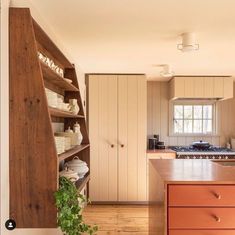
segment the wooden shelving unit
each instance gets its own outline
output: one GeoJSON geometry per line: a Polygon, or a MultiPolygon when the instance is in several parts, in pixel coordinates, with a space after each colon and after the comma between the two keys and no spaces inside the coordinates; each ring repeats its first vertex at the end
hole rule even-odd
{"type": "MultiPolygon", "coordinates": [[[[75,69],[73,65],[36,22],[32,18],[29,9],[25,8],[10,8],[10,120],[10,213],[9,218],[14,219],[18,228],[57,228],[57,211],[55,206],[54,193],[58,188],[59,170],[59,165],[65,161],[65,162],[77,155],[90,166],[90,148],[85,117],[75,69]],[[74,147],[67,151],[58,155],[56,151],[54,136],[52,125],[53,120],[64,124],[64,128],[72,127],[77,122],[80,124],[83,140],[82,144],[74,147]],[[78,115],[54,108],[48,106],[45,90],[47,88],[64,96],[65,102],[67,102],[71,99],[77,99],[80,110],[78,115]],[[38,59],[38,51],[39,51],[51,59],[64,70],[64,77],[73,80],[70,84],[38,59]]],[[[79,179],[76,183],[76,186],[80,192],[88,182],[90,178],[89,172],[83,179],[79,179]]]]}

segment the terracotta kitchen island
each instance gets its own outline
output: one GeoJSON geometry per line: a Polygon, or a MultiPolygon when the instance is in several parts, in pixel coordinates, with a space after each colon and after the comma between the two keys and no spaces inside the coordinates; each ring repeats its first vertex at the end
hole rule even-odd
{"type": "Polygon", "coordinates": [[[235,235],[235,160],[227,161],[193,160],[163,160],[149,159],[149,234],[154,235],[235,235]]]}

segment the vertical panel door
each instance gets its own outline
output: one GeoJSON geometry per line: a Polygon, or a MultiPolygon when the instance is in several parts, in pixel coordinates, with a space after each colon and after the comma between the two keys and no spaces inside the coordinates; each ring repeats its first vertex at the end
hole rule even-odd
{"type": "Polygon", "coordinates": [[[88,112],[89,118],[89,132],[91,147],[90,158],[91,178],[89,186],[90,198],[93,201],[117,201],[117,172],[118,168],[117,159],[117,75],[91,75],[89,78],[89,108],[88,112]]]}
{"type": "Polygon", "coordinates": [[[141,75],[119,75],[118,78],[118,197],[119,201],[147,201],[147,191],[146,156],[146,126],[147,106],[146,97],[147,85],[145,76],[141,75]]]}

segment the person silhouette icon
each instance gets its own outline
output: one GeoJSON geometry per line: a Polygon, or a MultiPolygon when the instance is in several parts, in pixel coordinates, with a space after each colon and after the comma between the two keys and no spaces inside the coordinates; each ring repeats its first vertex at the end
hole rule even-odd
{"type": "Polygon", "coordinates": [[[14,230],[16,227],[16,222],[14,220],[10,219],[5,222],[5,226],[7,230],[14,230]]]}
{"type": "Polygon", "coordinates": [[[9,222],[8,228],[13,228],[13,226],[12,222],[9,222]]]}

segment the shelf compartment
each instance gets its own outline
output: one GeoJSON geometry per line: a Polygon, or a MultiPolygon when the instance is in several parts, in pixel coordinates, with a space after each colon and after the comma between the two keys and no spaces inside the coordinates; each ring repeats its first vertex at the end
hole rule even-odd
{"type": "Polygon", "coordinates": [[[42,71],[43,77],[47,82],[51,83],[64,90],[65,91],[79,91],[79,89],[73,85],[74,84],[69,83],[59,75],[47,66],[47,65],[40,61],[40,63],[42,71]]]}
{"type": "Polygon", "coordinates": [[[46,49],[51,54],[52,54],[54,58],[62,63],[64,67],[71,68],[73,68],[73,66],[71,63],[62,52],[55,44],[45,32],[34,19],[32,19],[33,23],[33,27],[36,41],[46,49]]]}
{"type": "Polygon", "coordinates": [[[82,115],[75,115],[69,112],[58,109],[57,108],[49,107],[49,111],[51,116],[57,117],[68,118],[84,118],[84,116],[82,115]]]}
{"type": "Polygon", "coordinates": [[[65,152],[58,155],[59,161],[65,160],[66,159],[82,151],[90,146],[89,144],[81,144],[83,145],[78,145],[70,149],[65,152]]]}
{"type": "Polygon", "coordinates": [[[90,175],[88,172],[84,177],[75,182],[75,185],[78,191],[81,192],[82,188],[83,189],[90,179],[90,175]]]}

